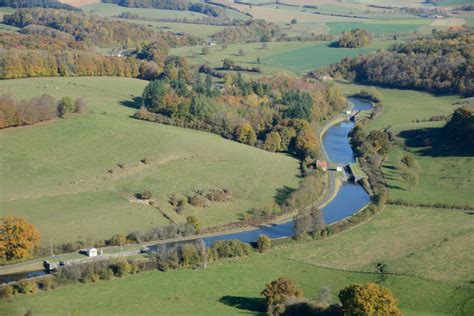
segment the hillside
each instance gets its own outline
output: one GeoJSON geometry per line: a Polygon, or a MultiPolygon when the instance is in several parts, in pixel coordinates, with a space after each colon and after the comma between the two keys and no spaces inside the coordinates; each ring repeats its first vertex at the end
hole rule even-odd
{"type": "Polygon", "coordinates": [[[6,81],[0,89],[0,93],[20,94],[25,98],[45,93],[58,97],[66,95],[74,97],[85,96],[89,107],[89,113],[36,126],[7,129],[0,131],[0,147],[9,149],[1,152],[0,157],[2,173],[0,207],[5,215],[27,216],[40,230],[45,245],[52,237],[55,243],[90,239],[97,241],[109,238],[114,234],[148,229],[170,223],[155,207],[129,202],[135,193],[150,190],[156,198],[156,205],[168,216],[177,222],[185,222],[186,216],[195,215],[205,227],[219,225],[239,219],[239,214],[252,208],[272,204],[278,189],[288,186],[293,187],[297,184],[298,165],[297,160],[283,155],[271,153],[223,139],[216,135],[140,121],[131,118],[136,104],[129,98],[141,94],[146,81],[105,77],[101,78],[31,79],[6,81]],[[169,195],[176,193],[187,195],[196,190],[213,187],[230,189],[233,197],[230,202],[213,204],[205,208],[198,208],[188,205],[184,213],[178,215],[168,202],[169,195]],[[145,165],[139,161],[145,158],[151,162],[145,165]]]}

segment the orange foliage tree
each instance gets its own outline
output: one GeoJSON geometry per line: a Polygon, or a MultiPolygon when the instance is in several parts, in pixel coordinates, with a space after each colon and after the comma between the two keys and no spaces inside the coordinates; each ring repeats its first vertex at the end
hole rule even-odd
{"type": "Polygon", "coordinates": [[[398,306],[398,300],[393,295],[389,289],[374,283],[366,283],[364,284],[355,284],[348,286],[340,291],[339,298],[342,304],[342,308],[345,315],[356,315],[354,316],[363,315],[402,315],[398,306]]]}
{"type": "Polygon", "coordinates": [[[27,222],[24,218],[12,217],[2,217],[0,225],[0,256],[5,260],[19,259],[28,257],[38,250],[40,241],[40,235],[35,226],[27,222]]]}

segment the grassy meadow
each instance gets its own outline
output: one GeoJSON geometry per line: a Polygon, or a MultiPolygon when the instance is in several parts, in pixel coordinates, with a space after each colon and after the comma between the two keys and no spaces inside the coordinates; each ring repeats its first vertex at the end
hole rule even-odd
{"type": "MultiPolygon", "coordinates": [[[[0,302],[0,309],[9,315],[21,315],[30,308],[36,315],[48,315],[60,312],[66,314],[96,315],[159,314],[165,315],[176,314],[208,315],[213,314],[227,315],[250,314],[261,314],[264,310],[264,304],[259,294],[266,283],[282,275],[292,277],[304,291],[307,297],[316,297],[321,287],[329,286],[333,290],[332,297],[335,301],[337,292],[348,284],[358,282],[377,282],[378,275],[326,269],[302,262],[286,260],[271,254],[263,254],[237,260],[230,260],[214,264],[205,270],[186,270],[165,272],[148,272],[122,279],[77,285],[38,294],[30,297],[22,296],[6,301],[0,302]],[[100,303],[90,304],[96,301],[100,296],[100,303]]],[[[407,277],[389,276],[383,285],[389,287],[400,300],[402,311],[407,315],[440,315],[454,312],[467,313],[472,305],[470,290],[459,289],[446,284],[407,277]]]]}
{"type": "MultiPolygon", "coordinates": [[[[192,64],[200,65],[203,64],[208,64],[213,67],[221,67],[224,59],[228,58],[233,60],[240,65],[256,67],[261,67],[263,75],[271,75],[283,72],[291,74],[304,74],[311,70],[334,63],[345,57],[366,53],[389,46],[392,41],[375,41],[373,44],[365,48],[350,49],[330,47],[331,42],[275,42],[267,43],[268,48],[263,48],[261,43],[232,44],[224,48],[217,45],[210,48],[210,53],[204,56],[201,52],[203,47],[184,47],[171,49],[171,54],[186,56],[192,64]],[[244,51],[245,55],[239,55],[240,48],[244,51]],[[260,64],[256,61],[260,57],[260,64]]],[[[255,74],[247,73],[249,76],[255,74]]]]}
{"type": "Polygon", "coordinates": [[[76,285],[28,296],[21,296],[0,302],[0,310],[9,315],[21,315],[30,308],[36,315],[62,314],[101,315],[150,314],[234,315],[241,314],[261,314],[265,308],[260,293],[266,283],[280,276],[293,278],[304,291],[306,297],[316,297],[323,286],[332,289],[332,300],[336,303],[338,291],[348,284],[362,282],[378,282],[391,289],[400,302],[400,306],[404,315],[423,315],[466,314],[474,305],[473,290],[469,285],[461,286],[473,271],[470,263],[474,258],[465,252],[473,237],[468,234],[467,214],[459,212],[453,214],[435,210],[390,207],[370,222],[327,240],[278,247],[265,254],[254,254],[247,258],[231,259],[213,263],[205,270],[179,270],[164,272],[147,272],[121,279],[76,285]],[[384,262],[391,273],[383,279],[379,273],[369,273],[377,262],[384,262]],[[98,297],[100,303],[92,304],[98,297]],[[408,274],[416,276],[395,275],[408,274]]]}
{"type": "Polygon", "coordinates": [[[470,215],[463,211],[449,211],[437,209],[396,206],[391,205],[369,222],[342,233],[332,238],[319,242],[309,242],[274,250],[281,257],[326,267],[352,271],[377,272],[376,266],[381,263],[385,264],[386,272],[440,281],[458,285],[467,285],[469,279],[474,273],[474,267],[470,264],[474,258],[474,254],[469,253],[469,244],[474,243],[474,235],[472,231],[472,220],[470,215]]]}
{"type": "Polygon", "coordinates": [[[63,96],[84,97],[89,105],[88,113],[33,126],[7,129],[0,131],[0,168],[2,172],[0,207],[2,214],[24,216],[39,228],[44,243],[48,243],[50,238],[57,242],[91,239],[98,240],[109,238],[116,233],[125,233],[170,223],[155,207],[138,203],[131,203],[134,194],[147,189],[152,192],[161,211],[176,222],[184,222],[187,215],[196,215],[204,226],[214,226],[237,220],[240,214],[251,208],[273,203],[277,190],[286,186],[295,187],[297,183],[298,161],[282,154],[275,154],[233,142],[212,134],[131,119],[137,105],[130,99],[141,94],[146,82],[133,79],[100,77],[102,78],[57,78],[9,80],[2,83],[0,93],[27,98],[46,93],[58,98],[63,96]],[[194,190],[213,187],[228,188],[232,193],[232,200],[226,203],[213,203],[207,208],[195,208],[188,205],[180,216],[172,209],[168,202],[169,195],[174,193],[189,194],[194,190]],[[139,161],[145,157],[151,162],[145,165],[139,161]]]}

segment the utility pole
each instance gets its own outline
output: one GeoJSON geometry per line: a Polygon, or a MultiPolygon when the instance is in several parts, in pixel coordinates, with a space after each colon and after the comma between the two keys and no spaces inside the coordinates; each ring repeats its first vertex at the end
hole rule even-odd
{"type": "Polygon", "coordinates": [[[52,238],[50,238],[50,244],[51,256],[54,257],[53,248],[52,238]]]}

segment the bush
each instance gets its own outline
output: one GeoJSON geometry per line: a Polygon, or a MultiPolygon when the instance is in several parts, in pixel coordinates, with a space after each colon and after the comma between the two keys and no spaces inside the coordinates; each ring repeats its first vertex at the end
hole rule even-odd
{"type": "Polygon", "coordinates": [[[211,257],[216,260],[220,258],[227,258],[238,257],[242,256],[249,255],[251,251],[251,245],[244,243],[239,240],[220,240],[222,241],[217,241],[212,245],[210,249],[211,257]]]}
{"type": "Polygon", "coordinates": [[[82,98],[77,98],[74,103],[74,112],[76,113],[80,113],[84,112],[84,111],[86,107],[86,101],[82,98]]]}
{"type": "Polygon", "coordinates": [[[152,198],[152,193],[148,190],[144,190],[143,192],[135,194],[137,195],[135,196],[139,199],[144,200],[148,200],[152,198]]]}
{"type": "Polygon", "coordinates": [[[209,200],[205,197],[202,196],[198,194],[196,194],[192,196],[188,199],[190,205],[197,207],[207,207],[209,204],[209,200]]]}
{"type": "Polygon", "coordinates": [[[56,282],[57,284],[56,278],[53,276],[47,276],[49,277],[42,278],[38,283],[39,288],[44,291],[47,291],[56,287],[56,282]]]}
{"type": "Polygon", "coordinates": [[[131,273],[132,269],[131,265],[126,261],[120,261],[111,266],[116,276],[121,277],[125,276],[131,273]]]}
{"type": "Polygon", "coordinates": [[[98,272],[99,278],[102,280],[109,280],[113,277],[114,273],[111,268],[106,268],[98,272]]]}
{"type": "Polygon", "coordinates": [[[13,296],[14,292],[14,288],[10,285],[6,285],[0,288],[0,298],[9,298],[13,296]]]}
{"type": "Polygon", "coordinates": [[[60,117],[65,117],[67,113],[75,112],[74,111],[74,106],[71,97],[64,97],[58,102],[57,109],[59,118],[60,117]]]}
{"type": "Polygon", "coordinates": [[[38,290],[38,286],[36,282],[32,280],[22,280],[16,284],[18,292],[25,294],[35,294],[38,290]]]}
{"type": "Polygon", "coordinates": [[[257,244],[257,249],[262,253],[266,251],[271,248],[271,239],[266,235],[261,235],[258,237],[257,244]]]}

